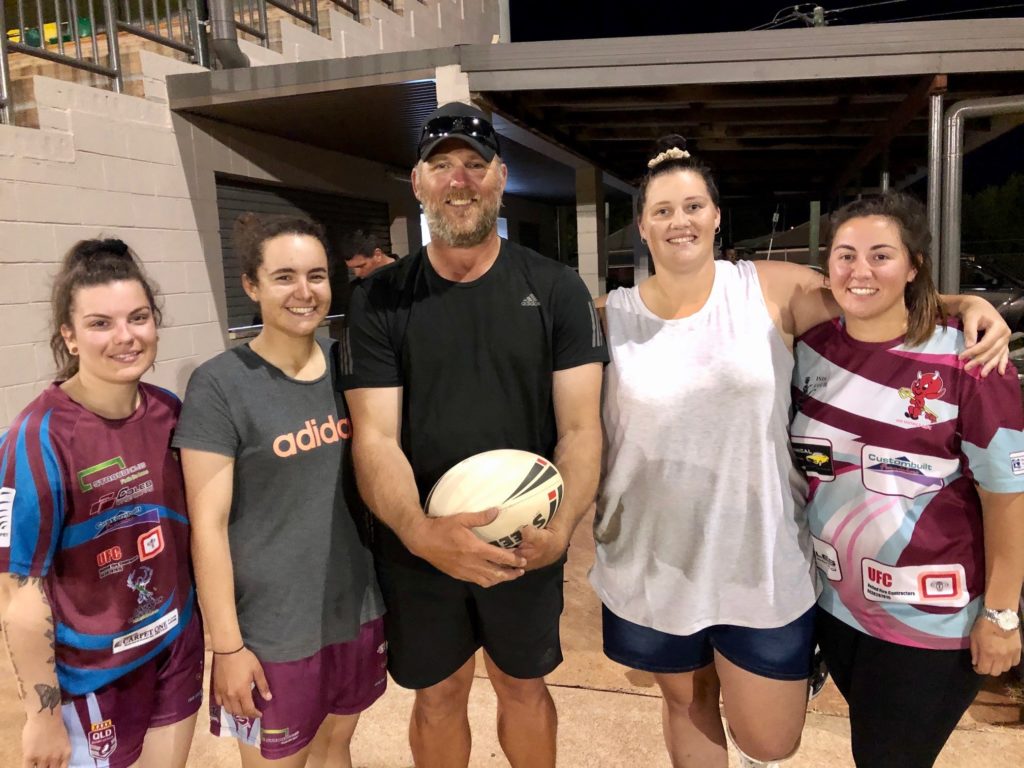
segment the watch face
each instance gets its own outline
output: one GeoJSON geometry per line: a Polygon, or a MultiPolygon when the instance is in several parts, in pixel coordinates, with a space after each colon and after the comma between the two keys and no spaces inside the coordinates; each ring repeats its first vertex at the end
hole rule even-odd
{"type": "Polygon", "coordinates": [[[1011,611],[1004,611],[999,614],[997,621],[998,626],[1005,631],[1017,629],[1019,625],[1019,619],[1017,615],[1011,611]]]}

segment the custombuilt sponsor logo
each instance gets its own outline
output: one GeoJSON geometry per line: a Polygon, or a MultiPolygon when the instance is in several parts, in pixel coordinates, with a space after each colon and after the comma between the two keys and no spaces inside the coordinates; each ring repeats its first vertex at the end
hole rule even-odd
{"type": "Polygon", "coordinates": [[[915,463],[904,456],[898,457],[881,457],[874,454],[868,454],[869,460],[877,462],[865,468],[873,472],[890,474],[907,481],[919,484],[926,487],[936,485],[940,487],[944,484],[943,478],[930,476],[925,473],[934,471],[934,467],[927,463],[915,463]]]}
{"type": "Polygon", "coordinates": [[[152,480],[146,480],[136,486],[124,487],[106,494],[90,506],[89,515],[93,516],[115,506],[121,506],[141,497],[154,490],[154,484],[152,480]]]}
{"type": "Polygon", "coordinates": [[[316,419],[310,419],[305,421],[302,428],[296,432],[283,434],[273,439],[273,450],[276,455],[283,458],[294,456],[301,452],[314,450],[325,444],[331,444],[351,438],[352,431],[350,421],[346,418],[337,421],[333,415],[329,415],[325,423],[319,424],[316,419]]]}
{"type": "Polygon", "coordinates": [[[123,485],[150,474],[145,462],[140,462],[131,466],[127,466],[121,455],[76,472],[81,492],[85,493],[117,481],[123,485]],[[101,474],[113,468],[117,471],[109,474],[101,474]]]}
{"type": "Polygon", "coordinates": [[[115,654],[127,651],[138,646],[147,644],[166,634],[176,627],[179,621],[178,610],[174,609],[156,621],[130,633],[115,638],[112,642],[112,652],[115,654]]]}
{"type": "Polygon", "coordinates": [[[9,548],[10,546],[14,502],[16,495],[16,489],[8,487],[0,487],[0,548],[9,548]]]}
{"type": "Polygon", "coordinates": [[[114,531],[138,525],[147,525],[151,527],[159,524],[160,518],[159,510],[155,508],[146,509],[143,505],[138,505],[130,509],[120,512],[106,519],[97,522],[95,538],[114,531]]]}
{"type": "Polygon", "coordinates": [[[919,463],[911,460],[905,456],[887,456],[869,452],[868,457],[869,461],[879,462],[880,464],[896,468],[901,468],[921,472],[933,471],[934,468],[932,464],[924,462],[919,463]]]}

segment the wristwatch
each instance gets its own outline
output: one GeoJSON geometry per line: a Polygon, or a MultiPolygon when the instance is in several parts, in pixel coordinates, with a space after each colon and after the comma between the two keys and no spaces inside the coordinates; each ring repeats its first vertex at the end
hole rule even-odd
{"type": "Polygon", "coordinates": [[[997,610],[985,607],[982,607],[982,616],[986,619],[994,623],[1003,631],[1010,631],[1017,630],[1020,626],[1020,618],[1016,610],[1011,609],[997,610]]]}

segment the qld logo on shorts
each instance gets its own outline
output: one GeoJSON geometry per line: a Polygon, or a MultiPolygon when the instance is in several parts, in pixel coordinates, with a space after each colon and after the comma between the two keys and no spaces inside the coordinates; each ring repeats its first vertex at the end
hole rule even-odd
{"type": "Polygon", "coordinates": [[[112,720],[105,720],[99,723],[92,723],[88,734],[89,752],[90,756],[97,760],[105,759],[115,752],[117,747],[116,730],[112,720]]]}

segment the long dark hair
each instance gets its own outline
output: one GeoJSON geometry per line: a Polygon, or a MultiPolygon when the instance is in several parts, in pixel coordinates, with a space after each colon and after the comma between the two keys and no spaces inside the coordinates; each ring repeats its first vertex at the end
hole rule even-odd
{"type": "Polygon", "coordinates": [[[916,270],[916,275],[904,288],[904,299],[908,312],[908,323],[905,344],[909,346],[917,346],[930,338],[938,321],[945,327],[946,319],[942,313],[938,293],[931,274],[931,261],[928,255],[931,241],[927,212],[923,204],[913,197],[902,192],[890,191],[878,196],[866,197],[847,204],[830,216],[830,251],[836,234],[842,225],[855,218],[881,216],[889,219],[897,224],[903,246],[907,249],[912,267],[916,270]]]}
{"type": "Polygon", "coordinates": [[[685,170],[693,172],[701,176],[705,183],[710,197],[715,206],[719,208],[719,189],[709,166],[691,156],[681,157],[672,157],[672,150],[686,151],[687,142],[685,138],[677,134],[662,136],[657,142],[646,172],[639,185],[636,216],[642,215],[644,208],[648,186],[653,179],[663,174],[678,170],[685,170]]]}
{"type": "Polygon", "coordinates": [[[72,316],[76,291],[83,287],[102,285],[118,281],[136,281],[143,287],[157,326],[161,325],[162,317],[156,300],[158,293],[156,287],[144,273],[134,253],[122,240],[112,238],[83,240],[78,242],[68,251],[54,280],[51,297],[51,329],[50,346],[58,372],[58,379],[65,380],[76,374],[79,368],[79,358],[70,353],[61,332],[62,327],[73,327],[72,316]]]}

